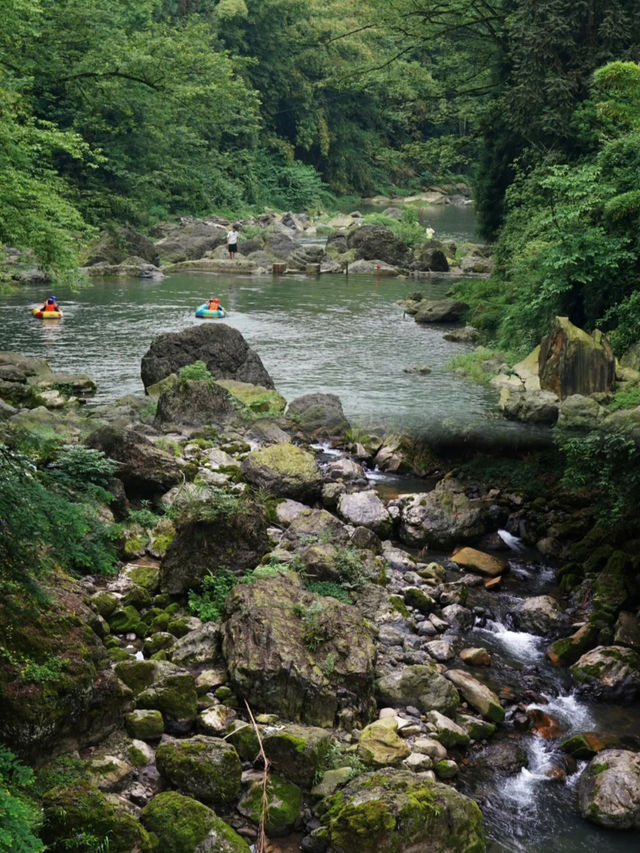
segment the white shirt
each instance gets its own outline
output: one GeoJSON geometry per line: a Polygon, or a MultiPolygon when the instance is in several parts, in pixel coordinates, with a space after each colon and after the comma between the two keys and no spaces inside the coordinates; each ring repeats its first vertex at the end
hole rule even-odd
{"type": "Polygon", "coordinates": [[[238,238],[239,235],[237,231],[233,230],[232,230],[228,232],[227,237],[227,242],[231,245],[237,244],[238,238]]]}

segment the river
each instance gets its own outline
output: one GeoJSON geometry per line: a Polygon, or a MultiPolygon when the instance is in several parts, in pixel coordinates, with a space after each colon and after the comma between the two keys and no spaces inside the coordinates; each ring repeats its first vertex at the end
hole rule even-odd
{"type": "MultiPolygon", "coordinates": [[[[225,322],[239,330],[261,358],[280,392],[289,400],[309,392],[332,392],[341,398],[346,416],[355,426],[410,430],[457,437],[496,432],[508,439],[540,434],[505,421],[496,410],[497,393],[469,382],[445,369],[451,358],[470,349],[469,345],[444,341],[444,326],[419,326],[396,302],[418,289],[434,299],[444,296],[451,286],[451,280],[403,280],[356,275],[288,276],[242,276],[183,273],[168,275],[164,280],[116,279],[95,280],[78,291],[56,285],[56,295],[65,313],[62,321],[40,321],[31,317],[29,308],[42,302],[50,292],[49,287],[29,286],[0,297],[3,321],[0,330],[0,348],[46,359],[55,370],[86,373],[98,381],[97,401],[106,401],[125,394],[142,392],[140,361],[153,339],[162,332],[177,331],[201,322],[225,322]],[[205,321],[194,318],[194,309],[212,294],[219,297],[229,316],[223,321],[205,321]],[[427,376],[404,371],[425,364],[433,371],[427,376]]],[[[430,208],[439,236],[470,237],[474,212],[467,207],[442,206],[430,208]]]]}

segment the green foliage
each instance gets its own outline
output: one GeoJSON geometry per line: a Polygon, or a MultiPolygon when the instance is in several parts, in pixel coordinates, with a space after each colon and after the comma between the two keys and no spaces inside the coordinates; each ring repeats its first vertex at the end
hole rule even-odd
{"type": "Polygon", "coordinates": [[[362,559],[355,548],[351,547],[337,546],[336,553],[335,566],[338,573],[342,580],[342,584],[350,588],[359,589],[365,585],[366,579],[363,573],[362,559]]]}
{"type": "Polygon", "coordinates": [[[300,617],[302,624],[302,632],[303,640],[309,651],[314,652],[325,642],[327,638],[326,627],[321,618],[324,608],[321,601],[315,601],[306,608],[300,605],[294,606],[294,612],[300,617]]]}
{"type": "Polygon", "coordinates": [[[184,381],[192,380],[201,381],[215,382],[214,378],[210,372],[206,364],[203,361],[199,360],[191,364],[184,366],[180,369],[179,374],[180,379],[184,381]]]}
{"type": "Polygon", "coordinates": [[[202,581],[202,589],[200,593],[190,590],[188,596],[188,605],[190,610],[203,621],[210,621],[214,622],[218,620],[230,591],[241,580],[224,567],[220,567],[216,572],[209,571],[202,581]]]}
{"type": "Polygon", "coordinates": [[[37,596],[39,589],[37,580],[57,565],[70,572],[112,572],[116,564],[116,553],[110,529],[95,516],[94,505],[84,503],[82,494],[74,494],[75,504],[70,497],[69,484],[73,478],[68,474],[62,492],[56,490],[56,477],[48,478],[46,470],[42,472],[24,455],[0,443],[0,587],[6,591],[19,587],[37,596]]]}
{"type": "Polygon", "coordinates": [[[363,773],[368,769],[367,766],[356,751],[345,747],[337,741],[332,740],[323,758],[322,766],[318,770],[314,779],[314,784],[318,784],[322,779],[325,773],[329,770],[348,767],[350,772],[348,778],[351,779],[363,773]]]}
{"type": "Polygon", "coordinates": [[[48,791],[59,786],[68,787],[85,776],[85,763],[82,759],[69,755],[63,755],[52,759],[37,770],[34,779],[34,792],[40,798],[48,791]]]}
{"type": "Polygon", "coordinates": [[[402,216],[401,220],[386,216],[381,213],[377,213],[367,214],[364,218],[365,224],[381,225],[390,229],[396,237],[406,243],[409,247],[413,247],[419,243],[425,240],[426,235],[424,226],[419,222],[417,211],[413,208],[409,207],[405,207],[402,212],[402,216]]]}
{"type": "Polygon", "coordinates": [[[339,584],[331,581],[310,581],[305,583],[307,589],[314,594],[327,597],[332,597],[344,603],[351,603],[351,597],[348,591],[339,584]]]}
{"type": "Polygon", "coordinates": [[[167,516],[182,526],[192,520],[209,521],[215,521],[222,518],[228,519],[243,513],[247,507],[247,500],[243,493],[239,495],[215,486],[200,486],[198,494],[184,493],[180,494],[176,500],[167,510],[167,516]]]}
{"type": "Polygon", "coordinates": [[[581,490],[591,493],[599,520],[609,526],[634,516],[637,511],[637,497],[640,487],[640,452],[636,443],[624,435],[595,431],[585,436],[574,436],[558,431],[557,442],[565,461],[563,483],[567,488],[581,490]],[[620,471],[624,471],[624,477],[620,477],[620,471]]]}
{"type": "Polygon", "coordinates": [[[139,509],[130,511],[127,520],[127,525],[132,525],[137,524],[144,528],[150,528],[155,526],[161,517],[155,513],[148,506],[144,506],[139,509]]]}
{"type": "Polygon", "coordinates": [[[471,352],[459,354],[447,362],[446,369],[452,372],[462,373],[478,384],[488,385],[491,379],[497,372],[496,366],[498,362],[508,363],[514,359],[513,355],[501,352],[484,347],[477,347],[471,352]]]}
{"type": "Polygon", "coordinates": [[[637,385],[633,387],[617,390],[610,401],[605,405],[609,411],[616,411],[622,409],[629,409],[638,407],[640,404],[640,389],[637,385]]]}
{"type": "Polygon", "coordinates": [[[31,769],[22,764],[10,750],[0,743],[0,853],[38,853],[45,850],[44,844],[35,836],[41,821],[39,810],[32,798],[33,782],[33,773],[31,769]]]}
{"type": "Polygon", "coordinates": [[[511,491],[524,496],[531,500],[540,497],[546,497],[552,489],[557,489],[562,463],[556,450],[534,454],[519,458],[509,458],[497,459],[493,457],[476,456],[471,460],[461,465],[458,475],[462,481],[472,483],[481,483],[485,486],[511,491]]]}
{"type": "Polygon", "coordinates": [[[40,664],[30,660],[21,672],[21,677],[26,681],[30,681],[34,683],[57,682],[68,668],[69,660],[59,658],[47,660],[44,664],[40,664]]]}
{"type": "Polygon", "coordinates": [[[54,483],[56,487],[69,493],[86,493],[96,500],[107,502],[112,498],[106,490],[118,467],[118,463],[106,457],[102,451],[80,445],[67,445],[62,448],[48,467],[47,472],[49,480],[54,483]]]}

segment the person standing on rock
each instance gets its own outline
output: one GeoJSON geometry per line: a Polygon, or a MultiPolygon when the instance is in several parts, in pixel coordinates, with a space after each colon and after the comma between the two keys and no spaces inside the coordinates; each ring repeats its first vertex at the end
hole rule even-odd
{"type": "Polygon", "coordinates": [[[235,260],[236,250],[237,252],[238,235],[238,227],[235,223],[231,228],[227,235],[226,240],[230,258],[231,260],[235,260]]]}

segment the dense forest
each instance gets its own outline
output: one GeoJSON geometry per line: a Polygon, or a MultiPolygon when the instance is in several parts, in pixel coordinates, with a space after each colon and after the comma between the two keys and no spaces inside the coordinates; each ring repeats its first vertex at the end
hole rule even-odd
{"type": "Polygon", "coordinates": [[[144,228],[175,216],[260,211],[265,205],[298,210],[336,206],[336,200],[376,193],[402,194],[439,182],[462,180],[472,186],[483,239],[498,240],[498,273],[487,288],[465,294],[475,308],[475,320],[489,334],[526,348],[555,313],[566,313],[579,325],[616,328],[618,350],[637,338],[638,298],[634,284],[637,273],[639,192],[637,188],[640,10],[632,0],[568,2],[564,0],[453,0],[444,4],[426,0],[245,0],[68,0],[48,6],[36,0],[4,0],[0,55],[1,143],[0,245],[32,249],[40,263],[59,275],[74,267],[81,241],[112,220],[144,228]]]}

